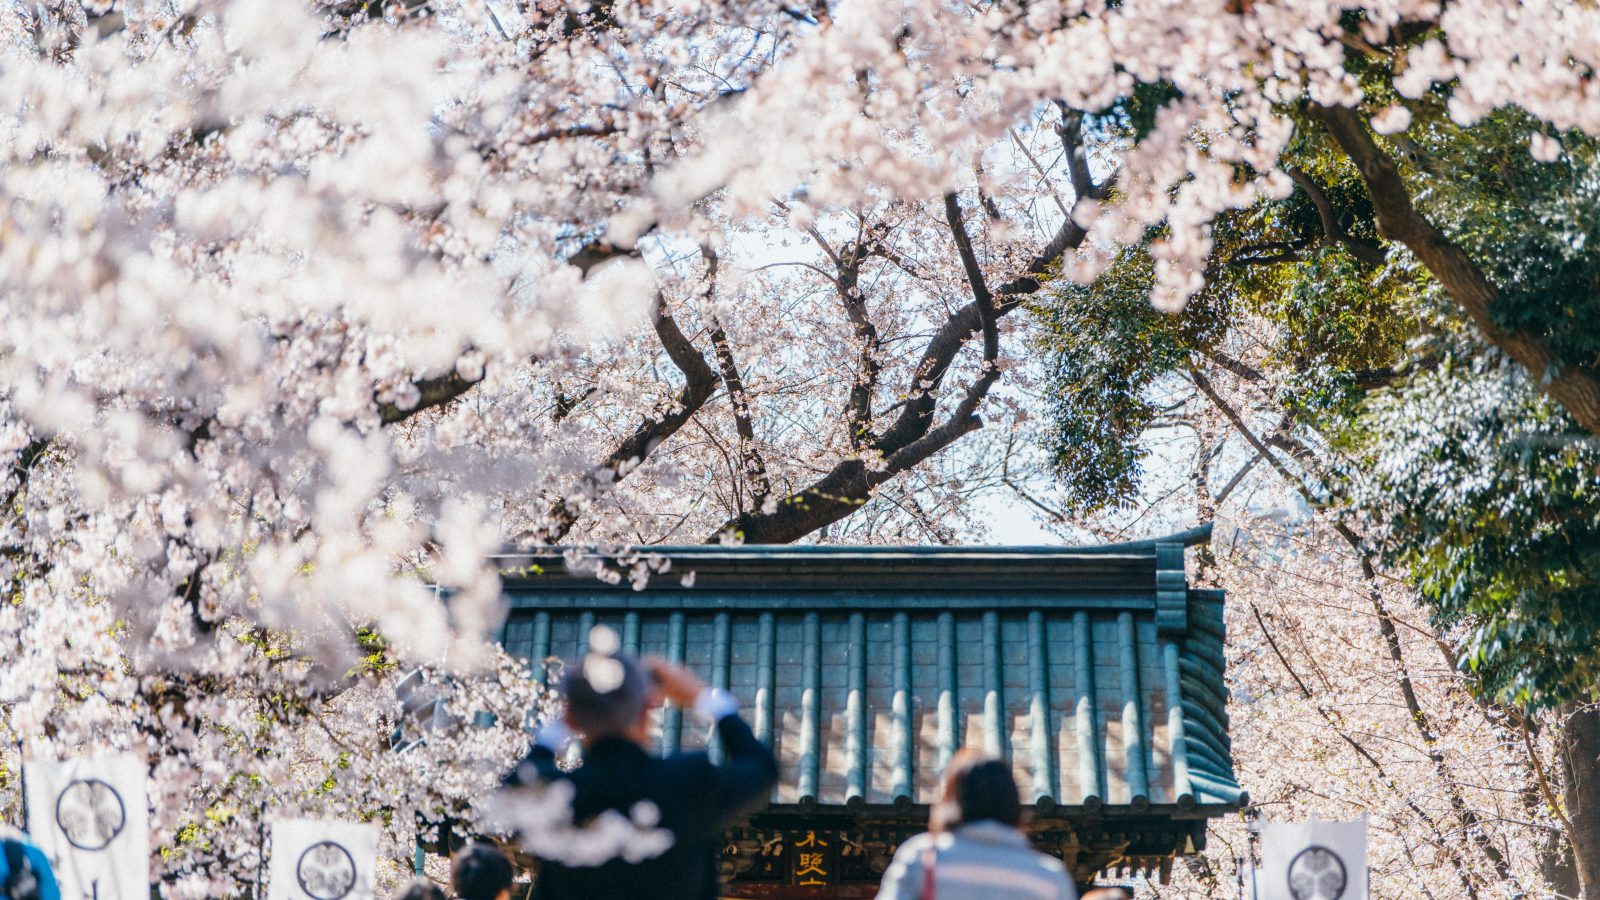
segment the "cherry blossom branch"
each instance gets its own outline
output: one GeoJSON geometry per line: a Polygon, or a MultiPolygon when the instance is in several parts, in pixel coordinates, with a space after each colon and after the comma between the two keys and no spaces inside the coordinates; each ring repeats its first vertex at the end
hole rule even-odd
{"type": "MultiPolygon", "coordinates": [[[[751,486],[751,506],[759,508],[771,493],[771,485],[766,466],[755,437],[749,395],[722,322],[715,312],[713,303],[713,310],[710,314],[710,336],[723,383],[727,388],[739,442],[739,473],[751,486]]],[[[720,265],[720,258],[710,246],[702,245],[702,253],[707,265],[708,295],[714,291],[716,278],[720,265]]]]}
{"type": "Polygon", "coordinates": [[[1360,535],[1343,522],[1334,522],[1334,528],[1359,557],[1363,576],[1367,583],[1367,592],[1387,651],[1396,670],[1396,681],[1411,721],[1416,730],[1452,810],[1460,821],[1467,837],[1487,857],[1501,883],[1519,884],[1503,853],[1489,838],[1477,814],[1467,804],[1454,780],[1450,776],[1432,718],[1420,703],[1392,614],[1382,596],[1373,556],[1360,535]]]}
{"type": "Polygon", "coordinates": [[[1432,831],[1437,845],[1450,856],[1457,875],[1467,896],[1475,900],[1478,896],[1475,883],[1469,878],[1466,862],[1455,848],[1446,838],[1437,820],[1402,790],[1394,777],[1389,774],[1383,763],[1349,733],[1334,712],[1317,701],[1314,693],[1290,663],[1258,607],[1251,602],[1251,613],[1274,655],[1306,701],[1312,706],[1333,732],[1371,766],[1378,777],[1395,796],[1401,796],[1412,813],[1432,831]]]}
{"type": "Polygon", "coordinates": [[[578,521],[589,502],[627,474],[663,441],[675,434],[702,408],[712,395],[718,382],[718,376],[679,326],[668,310],[664,296],[658,293],[652,314],[653,326],[669,358],[687,379],[672,405],[658,415],[645,420],[599,464],[581,478],[582,495],[577,498],[565,497],[555,502],[546,514],[544,526],[530,536],[547,543],[560,541],[578,521]]]}
{"type": "MultiPolygon", "coordinates": [[[[464,394],[483,379],[482,373],[475,378],[467,378],[454,371],[442,375],[412,380],[412,385],[418,392],[418,401],[406,408],[392,401],[379,403],[380,421],[385,425],[397,424],[423,411],[445,405],[464,394]]],[[[577,267],[585,277],[595,267],[610,260],[638,255],[637,249],[623,247],[601,240],[596,240],[585,245],[566,260],[568,264],[577,267]]]]}
{"type": "MultiPolygon", "coordinates": [[[[1043,279],[1068,250],[1079,246],[1088,233],[1069,217],[1040,253],[1031,260],[1025,272],[991,292],[979,269],[966,270],[975,300],[952,313],[930,339],[913,374],[912,391],[895,423],[864,454],[847,457],[806,487],[790,494],[769,512],[744,514],[726,522],[710,540],[732,532],[753,543],[786,543],[850,515],[869,500],[878,486],[931,457],[983,425],[975,410],[999,377],[997,320],[1043,286],[1043,279]],[[939,425],[934,424],[939,389],[954,360],[974,334],[984,334],[983,368],[951,415],[939,425]]],[[[946,212],[966,269],[969,255],[976,264],[957,204],[953,215],[947,198],[946,212]]]]}
{"type": "MultiPolygon", "coordinates": [[[[1368,599],[1373,608],[1382,640],[1396,670],[1396,681],[1409,715],[1451,808],[1471,843],[1483,853],[1502,882],[1517,883],[1504,854],[1488,838],[1477,815],[1466,803],[1449,772],[1430,717],[1419,701],[1393,616],[1383,599],[1372,554],[1358,534],[1344,522],[1335,521],[1332,526],[1357,555],[1367,587],[1368,599]]],[[[1209,380],[1198,368],[1192,368],[1190,374],[1196,386],[1256,452],[1315,510],[1327,505],[1313,494],[1303,480],[1289,472],[1287,467],[1252,430],[1237,411],[1221,397],[1209,380]]]]}

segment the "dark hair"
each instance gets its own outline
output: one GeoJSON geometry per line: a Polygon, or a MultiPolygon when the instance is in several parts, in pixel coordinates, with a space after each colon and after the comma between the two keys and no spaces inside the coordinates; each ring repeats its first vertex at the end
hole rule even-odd
{"type": "Polygon", "coordinates": [[[653,683],[645,669],[632,655],[618,651],[593,650],[580,660],[566,666],[561,682],[561,691],[567,706],[567,717],[575,729],[591,739],[604,736],[625,735],[633,729],[649,705],[653,683]]]}
{"type": "Polygon", "coordinates": [[[960,826],[981,821],[992,821],[1012,827],[1021,827],[1022,809],[1018,789],[1009,766],[1005,761],[970,750],[964,750],[956,755],[943,774],[941,796],[930,813],[930,829],[936,832],[950,831],[960,826]]]}
{"type": "Polygon", "coordinates": [[[431,881],[423,878],[417,878],[404,891],[396,896],[396,900],[448,900],[443,890],[431,881]]]}
{"type": "Polygon", "coordinates": [[[511,889],[513,876],[511,864],[506,855],[492,845],[476,842],[470,842],[455,854],[452,864],[452,889],[461,900],[495,900],[501,892],[511,889]]]}

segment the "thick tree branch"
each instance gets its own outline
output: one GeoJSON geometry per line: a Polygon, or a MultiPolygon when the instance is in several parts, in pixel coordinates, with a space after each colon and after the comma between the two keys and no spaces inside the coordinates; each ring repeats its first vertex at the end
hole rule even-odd
{"type": "MultiPolygon", "coordinates": [[[[993,298],[988,289],[965,226],[962,211],[955,193],[949,193],[944,198],[946,218],[959,253],[979,317],[983,343],[982,369],[978,378],[974,381],[949,421],[963,428],[972,419],[972,429],[982,425],[976,420],[976,408],[998,378],[999,337],[993,298]]],[[[915,448],[915,443],[890,457],[891,467],[896,463],[896,457],[915,448]]]]}
{"type": "Polygon", "coordinates": [[[532,537],[547,543],[558,541],[575,525],[588,503],[622,478],[662,442],[677,432],[711,397],[718,382],[718,376],[671,316],[663,296],[658,293],[652,316],[654,328],[668,356],[685,377],[685,382],[671,406],[641,423],[598,465],[583,476],[579,498],[566,497],[554,503],[545,516],[545,523],[532,537]]]}
{"type": "Polygon", "coordinates": [[[1312,202],[1317,210],[1323,231],[1327,239],[1344,247],[1351,255],[1364,264],[1375,267],[1383,266],[1386,258],[1384,250],[1376,243],[1358,238],[1350,234],[1341,222],[1336,208],[1321,185],[1300,167],[1290,166],[1285,170],[1312,202]]]}
{"type": "Polygon", "coordinates": [[[861,266],[872,251],[872,242],[862,238],[847,245],[833,258],[837,268],[836,289],[858,345],[857,354],[857,371],[846,401],[846,421],[849,428],[852,448],[860,452],[873,438],[873,420],[872,399],[876,390],[881,367],[879,356],[881,348],[878,332],[869,315],[865,297],[860,286],[861,266]]]}
{"type": "Polygon", "coordinates": [[[946,219],[956,245],[966,278],[980,309],[980,315],[985,323],[986,332],[993,319],[993,298],[986,284],[965,226],[962,212],[957,195],[952,192],[944,195],[944,207],[946,219]]]}
{"type": "Polygon", "coordinates": [[[410,418],[423,411],[445,405],[459,397],[479,382],[482,378],[466,379],[453,370],[445,375],[414,380],[413,385],[420,391],[420,398],[411,408],[403,409],[393,403],[379,403],[380,417],[383,425],[395,424],[410,418]]]}
{"type": "Polygon", "coordinates": [[[1088,163],[1087,147],[1082,138],[1084,114],[1058,101],[1056,105],[1063,121],[1056,126],[1056,132],[1063,142],[1069,175],[1077,199],[1087,198],[1098,199],[1103,197],[1108,185],[1095,185],[1088,163]]]}
{"type": "Polygon", "coordinates": [[[1542,336],[1525,330],[1504,327],[1495,320],[1492,309],[1501,296],[1498,288],[1460,247],[1415,208],[1395,161],[1377,144],[1358,110],[1314,105],[1310,109],[1340,147],[1356,165],[1369,193],[1381,235],[1407,246],[1429,270],[1489,341],[1503,350],[1530,373],[1545,392],[1562,405],[1580,426],[1600,436],[1600,374],[1591,366],[1559,359],[1542,336]]]}
{"type": "MultiPolygon", "coordinates": [[[[1031,260],[1026,271],[991,293],[979,272],[968,274],[976,295],[981,288],[984,301],[976,300],[951,313],[930,339],[912,377],[911,390],[895,423],[862,454],[843,459],[817,480],[785,497],[771,512],[748,513],[728,521],[709,541],[731,531],[751,543],[787,543],[846,517],[866,503],[880,484],[928,459],[983,424],[975,410],[999,376],[997,320],[1043,286],[1043,280],[1068,250],[1078,247],[1087,232],[1068,218],[1042,251],[1031,260]],[[974,334],[985,334],[984,367],[951,415],[935,428],[939,388],[952,363],[974,334]]],[[[958,232],[952,227],[960,249],[966,231],[963,224],[958,232]]]]}

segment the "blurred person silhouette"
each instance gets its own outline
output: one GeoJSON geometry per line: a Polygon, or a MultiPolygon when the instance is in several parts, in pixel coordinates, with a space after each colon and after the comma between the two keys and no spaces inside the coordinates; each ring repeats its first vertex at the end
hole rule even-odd
{"type": "Polygon", "coordinates": [[[0,898],[7,900],[61,900],[61,894],[47,857],[24,833],[0,826],[0,898]]]}
{"type": "Polygon", "coordinates": [[[1033,849],[1021,829],[1023,814],[1019,793],[1007,762],[966,749],[957,755],[944,772],[940,798],[930,812],[930,831],[910,839],[900,846],[880,885],[878,900],[1076,900],[1077,893],[1062,861],[1033,849]]]}
{"type": "Polygon", "coordinates": [[[510,861],[502,851],[492,845],[474,841],[467,844],[454,855],[452,862],[452,892],[461,900],[509,900],[513,879],[513,871],[510,861]]]}
{"type": "Polygon", "coordinates": [[[395,900],[448,900],[447,896],[441,888],[428,879],[422,878],[416,878],[404,890],[395,896],[395,900]]]}
{"type": "Polygon", "coordinates": [[[728,692],[708,687],[686,669],[655,657],[641,661],[622,651],[616,631],[601,625],[591,632],[588,655],[564,670],[559,692],[565,705],[563,717],[542,727],[528,756],[506,780],[507,785],[566,782],[571,785],[573,824],[583,827],[610,812],[632,817],[640,807],[651,808],[657,827],[670,836],[670,846],[645,858],[609,858],[595,865],[553,858],[534,845],[527,848],[540,858],[534,893],[539,900],[606,900],[649,897],[655,900],[714,900],[718,895],[718,858],[726,825],[766,799],[777,778],[777,760],[737,713],[738,703],[728,692]],[[721,743],[723,761],[715,765],[704,751],[681,752],[662,758],[650,751],[650,710],[664,700],[689,710],[714,727],[721,743]],[[582,737],[583,761],[575,770],[563,771],[556,763],[571,737],[582,737]]]}

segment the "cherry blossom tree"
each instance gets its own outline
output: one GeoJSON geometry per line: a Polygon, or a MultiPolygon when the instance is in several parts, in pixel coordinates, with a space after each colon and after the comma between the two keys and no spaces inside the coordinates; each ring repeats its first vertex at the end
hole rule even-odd
{"type": "MultiPolygon", "coordinates": [[[[381,819],[392,855],[407,854],[419,818],[472,817],[474,799],[518,750],[529,680],[485,641],[501,618],[493,553],[507,542],[793,541],[823,534],[861,540],[943,538],[967,488],[958,443],[989,422],[1022,415],[997,386],[1015,373],[1014,313],[1052,277],[1090,278],[1154,224],[1154,303],[1176,309],[1198,288],[1215,215],[1291,189],[1276,161],[1307,109],[1380,194],[1379,225],[1413,250],[1469,313],[1492,303],[1493,286],[1410,206],[1379,131],[1403,127],[1406,101],[1448,84],[1452,113],[1466,122],[1511,102],[1554,129],[1598,129],[1592,74],[1597,12],[1582,4],[1395,0],[1337,8],[1314,2],[757,3],[746,0],[270,3],[259,0],[54,1],[0,8],[0,293],[0,441],[6,454],[0,701],[10,735],[38,754],[133,746],[152,758],[163,889],[173,896],[218,896],[249,877],[262,805],[381,819]],[[494,726],[460,730],[466,752],[390,751],[396,680],[418,668],[447,683],[454,726],[489,711],[494,726]]],[[[1593,431],[1593,373],[1516,330],[1489,335],[1531,368],[1561,362],[1547,389],[1593,431]]],[[[15,751],[6,751],[6,798],[15,798],[15,751]]],[[[1529,151],[1547,156],[1559,140],[1540,131],[1529,151]]]]}

